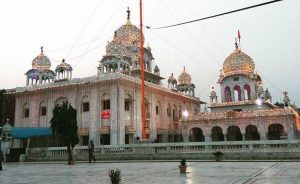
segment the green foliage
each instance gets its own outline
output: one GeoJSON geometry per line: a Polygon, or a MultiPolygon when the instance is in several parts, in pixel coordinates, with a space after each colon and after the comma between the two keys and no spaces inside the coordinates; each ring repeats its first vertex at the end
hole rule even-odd
{"type": "Polygon", "coordinates": [[[79,143],[78,129],[76,115],[77,117],[77,110],[72,107],[68,102],[64,102],[63,104],[57,104],[53,110],[53,116],[50,122],[51,123],[51,127],[53,131],[53,135],[60,137],[63,142],[64,142],[65,146],[70,146],[73,148],[78,143],[79,143]]]}
{"type": "Polygon", "coordinates": [[[111,169],[108,173],[109,175],[111,184],[119,184],[121,181],[121,171],[118,169],[111,169]]]}
{"type": "Polygon", "coordinates": [[[184,157],[180,162],[181,166],[185,166],[186,164],[186,159],[184,157]]]}
{"type": "Polygon", "coordinates": [[[215,151],[217,152],[213,152],[213,155],[216,157],[220,157],[224,155],[221,151],[215,151]]]}

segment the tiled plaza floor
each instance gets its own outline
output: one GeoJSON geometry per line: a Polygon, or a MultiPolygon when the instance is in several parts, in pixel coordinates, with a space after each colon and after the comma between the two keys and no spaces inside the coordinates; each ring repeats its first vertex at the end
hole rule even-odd
{"type": "Polygon", "coordinates": [[[109,169],[117,168],[121,170],[122,180],[123,184],[157,183],[164,184],[247,184],[300,184],[300,162],[188,162],[188,174],[180,174],[178,168],[179,162],[141,162],[129,163],[123,162],[121,163],[78,163],[70,166],[63,163],[40,163],[42,164],[34,163],[12,164],[4,165],[4,170],[0,172],[0,184],[21,184],[25,183],[36,184],[56,183],[61,184],[86,184],[90,183],[105,184],[109,183],[107,174],[109,169]]]}

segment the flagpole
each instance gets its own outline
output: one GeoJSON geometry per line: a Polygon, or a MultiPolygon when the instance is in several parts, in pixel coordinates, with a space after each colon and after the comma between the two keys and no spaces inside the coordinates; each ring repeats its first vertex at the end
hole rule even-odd
{"type": "Polygon", "coordinates": [[[140,0],[140,58],[141,76],[141,102],[142,120],[142,139],[146,139],[146,119],[145,106],[145,102],[144,85],[145,87],[144,80],[144,49],[143,44],[144,46],[143,39],[143,30],[142,13],[142,0],[140,0]]]}

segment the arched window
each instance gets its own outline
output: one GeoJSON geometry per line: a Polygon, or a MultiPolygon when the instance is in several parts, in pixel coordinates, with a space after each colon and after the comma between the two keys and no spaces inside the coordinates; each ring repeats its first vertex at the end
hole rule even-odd
{"type": "Polygon", "coordinates": [[[39,108],[39,115],[42,116],[46,116],[47,114],[47,107],[45,102],[41,102],[39,108]]]}
{"type": "Polygon", "coordinates": [[[130,111],[132,108],[132,97],[128,94],[127,94],[124,101],[124,110],[126,111],[130,111]]]}
{"type": "Polygon", "coordinates": [[[82,105],[81,106],[82,112],[89,112],[90,108],[89,101],[87,96],[83,96],[85,97],[82,97],[82,102],[81,103],[82,105]]]}
{"type": "Polygon", "coordinates": [[[231,102],[232,100],[231,95],[231,91],[229,86],[226,86],[224,90],[225,98],[225,102],[231,102]]]}
{"type": "Polygon", "coordinates": [[[171,110],[171,106],[168,102],[167,107],[167,113],[168,117],[171,117],[171,113],[172,115],[171,110]]]}
{"type": "Polygon", "coordinates": [[[110,110],[110,99],[109,95],[105,93],[106,94],[103,94],[102,106],[102,110],[110,110]]]}
{"type": "Polygon", "coordinates": [[[177,120],[177,108],[175,104],[173,106],[173,122],[176,122],[177,120]]]}
{"type": "Polygon", "coordinates": [[[23,118],[29,118],[30,113],[29,104],[27,103],[26,102],[23,106],[22,110],[22,114],[23,118]]]}
{"type": "Polygon", "coordinates": [[[245,84],[244,87],[245,100],[251,100],[251,90],[249,85],[247,84],[245,84]]]}
{"type": "Polygon", "coordinates": [[[241,101],[242,100],[241,97],[241,89],[239,85],[235,85],[234,88],[234,97],[235,101],[241,101]]]}

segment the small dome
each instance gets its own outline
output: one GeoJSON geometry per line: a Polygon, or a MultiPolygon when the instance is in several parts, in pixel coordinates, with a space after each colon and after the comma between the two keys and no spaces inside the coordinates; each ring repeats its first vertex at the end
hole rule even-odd
{"type": "Polygon", "coordinates": [[[254,73],[255,65],[255,64],[252,58],[243,52],[238,48],[226,58],[223,64],[223,71],[225,76],[227,76],[237,74],[245,74],[254,73]]]}
{"type": "Polygon", "coordinates": [[[43,70],[50,70],[51,64],[51,63],[48,57],[44,55],[43,51],[43,47],[41,47],[41,52],[38,56],[33,59],[32,64],[32,69],[43,70]]]}
{"type": "Polygon", "coordinates": [[[216,97],[217,95],[215,90],[213,86],[210,94],[210,97],[216,97]]]}
{"type": "Polygon", "coordinates": [[[175,77],[173,76],[173,72],[170,77],[168,79],[168,83],[177,83],[177,81],[175,77]]]}
{"type": "Polygon", "coordinates": [[[61,63],[57,66],[55,70],[57,71],[58,70],[62,69],[71,71],[72,69],[71,65],[67,63],[65,63],[65,59],[63,59],[62,62],[63,63],[61,63]]]}
{"type": "Polygon", "coordinates": [[[192,78],[191,77],[185,70],[185,66],[183,71],[178,78],[179,85],[180,84],[186,84],[190,85],[191,83],[192,78]]]}

